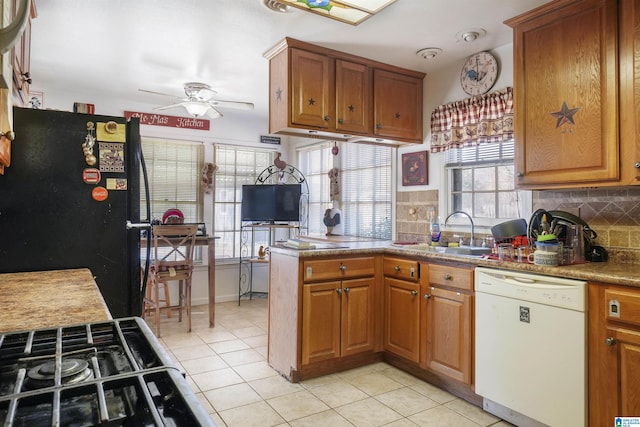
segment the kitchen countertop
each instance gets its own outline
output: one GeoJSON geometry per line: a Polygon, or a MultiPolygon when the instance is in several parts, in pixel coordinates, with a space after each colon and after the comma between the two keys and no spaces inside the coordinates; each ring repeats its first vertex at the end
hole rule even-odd
{"type": "Polygon", "coordinates": [[[319,239],[315,240],[309,239],[316,245],[316,249],[292,249],[279,245],[271,246],[270,251],[298,257],[345,256],[375,254],[380,254],[410,257],[427,261],[446,262],[519,271],[524,271],[539,274],[597,282],[636,287],[640,288],[640,267],[636,264],[626,264],[607,262],[586,263],[560,266],[555,267],[541,266],[528,263],[507,262],[477,257],[469,257],[435,252],[426,249],[422,246],[417,249],[410,246],[393,246],[390,241],[329,241],[323,242],[319,239]]]}
{"type": "Polygon", "coordinates": [[[109,311],[89,269],[69,269],[52,271],[9,273],[0,274],[0,300],[2,304],[0,311],[0,332],[7,332],[54,327],[64,325],[97,322],[112,319],[109,311]]]}

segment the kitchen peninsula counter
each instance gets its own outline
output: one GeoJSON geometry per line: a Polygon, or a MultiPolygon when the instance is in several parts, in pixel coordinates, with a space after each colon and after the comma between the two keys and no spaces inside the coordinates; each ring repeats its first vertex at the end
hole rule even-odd
{"type": "Polygon", "coordinates": [[[313,249],[293,249],[280,245],[276,245],[270,248],[271,252],[278,253],[305,259],[318,257],[372,255],[378,254],[408,257],[429,262],[453,263],[526,272],[603,283],[607,283],[640,288],[640,268],[637,264],[608,262],[589,262],[578,264],[553,267],[535,265],[528,263],[506,262],[478,257],[467,257],[435,252],[427,249],[421,244],[417,247],[407,246],[393,246],[390,241],[345,241],[313,239],[308,240],[317,247],[313,249]]]}
{"type": "Polygon", "coordinates": [[[54,327],[64,325],[97,322],[112,319],[109,311],[89,269],[70,269],[64,270],[11,273],[0,274],[0,301],[2,301],[2,310],[0,310],[0,332],[6,332],[54,327]]]}

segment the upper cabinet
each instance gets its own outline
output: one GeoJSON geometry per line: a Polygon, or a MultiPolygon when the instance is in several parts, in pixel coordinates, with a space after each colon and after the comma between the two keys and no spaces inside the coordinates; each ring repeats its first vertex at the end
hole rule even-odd
{"type": "Polygon", "coordinates": [[[269,132],[290,135],[343,140],[368,140],[385,143],[406,142],[423,143],[423,125],[422,102],[424,73],[400,68],[287,38],[264,54],[270,63],[269,104],[269,132]]]}
{"type": "Polygon", "coordinates": [[[537,189],[640,184],[640,141],[638,137],[639,95],[640,72],[638,11],[640,2],[636,0],[556,0],[505,22],[514,29],[514,63],[516,166],[516,184],[521,188],[537,189]]]}
{"type": "MultiPolygon", "coordinates": [[[[31,83],[30,68],[31,25],[31,20],[36,17],[35,3],[31,0],[31,8],[28,20],[22,35],[16,42],[12,50],[12,67],[13,93],[14,105],[23,106],[27,106],[29,99],[29,87],[31,83]]],[[[12,0],[12,15],[15,16],[18,10],[19,1],[12,0]]]]}

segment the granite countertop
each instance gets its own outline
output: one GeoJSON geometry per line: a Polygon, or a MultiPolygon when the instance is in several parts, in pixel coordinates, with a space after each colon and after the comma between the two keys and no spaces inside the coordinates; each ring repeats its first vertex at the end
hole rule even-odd
{"type": "Polygon", "coordinates": [[[13,273],[0,274],[0,301],[2,301],[2,310],[0,310],[0,332],[7,332],[55,327],[65,325],[95,322],[112,319],[109,311],[89,269],[70,269],[65,270],[13,273]]]}
{"type": "Polygon", "coordinates": [[[540,266],[528,263],[506,262],[478,257],[467,257],[430,251],[421,247],[417,249],[410,246],[393,246],[390,241],[323,241],[319,239],[308,239],[316,245],[316,249],[293,249],[279,245],[271,246],[270,251],[305,258],[331,256],[344,256],[374,254],[382,254],[409,257],[427,261],[455,263],[473,266],[479,266],[540,274],[634,287],[640,288],[640,267],[636,264],[605,262],[589,263],[566,265],[554,267],[540,266]]]}

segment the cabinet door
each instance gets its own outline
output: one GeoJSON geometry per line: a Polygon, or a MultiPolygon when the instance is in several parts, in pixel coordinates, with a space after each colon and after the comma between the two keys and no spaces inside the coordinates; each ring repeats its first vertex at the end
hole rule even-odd
{"type": "Polygon", "coordinates": [[[330,109],[334,99],[330,90],[333,86],[332,60],[326,56],[297,49],[291,49],[291,120],[292,124],[311,126],[324,129],[330,127],[331,113],[330,109]]]}
{"type": "Polygon", "coordinates": [[[341,356],[347,356],[365,351],[373,350],[374,346],[374,297],[375,293],[374,288],[375,278],[365,278],[364,279],[344,280],[342,284],[341,325],[341,356]]]}
{"type": "MultiPolygon", "coordinates": [[[[616,411],[616,416],[637,416],[640,412],[640,330],[632,330],[622,327],[614,327],[607,328],[607,339],[611,339],[614,341],[607,341],[614,347],[613,351],[609,353],[610,357],[608,368],[612,374],[617,375],[617,383],[620,389],[611,390],[614,394],[619,392],[618,399],[618,407],[616,411]]],[[[600,345],[605,345],[605,343],[600,343],[600,345]]]]}
{"type": "Polygon", "coordinates": [[[419,284],[389,278],[384,278],[385,296],[384,344],[385,350],[414,362],[419,363],[420,315],[419,284]]]}
{"type": "Polygon", "coordinates": [[[441,373],[466,384],[471,384],[472,342],[471,338],[472,324],[471,310],[473,297],[469,294],[432,287],[425,286],[423,294],[426,307],[424,320],[426,343],[425,362],[428,369],[441,373]]]}
{"type": "Polygon", "coordinates": [[[341,281],[334,281],[315,284],[303,285],[302,326],[302,365],[329,359],[340,357],[340,303],[341,281]]]}
{"type": "Polygon", "coordinates": [[[371,133],[370,128],[370,123],[371,76],[369,67],[365,65],[341,60],[336,60],[335,67],[336,89],[336,130],[343,132],[350,132],[366,134],[371,133]]]}
{"type": "Polygon", "coordinates": [[[547,13],[515,23],[514,56],[515,63],[514,78],[515,93],[516,183],[525,188],[572,187],[581,183],[616,182],[620,179],[618,128],[617,0],[594,1],[563,2],[557,9],[549,9],[547,13]]]}
{"type": "Polygon", "coordinates": [[[417,78],[382,70],[375,69],[374,74],[374,134],[381,137],[409,139],[418,142],[422,142],[422,80],[417,78]]]}

